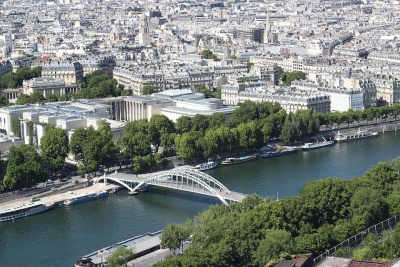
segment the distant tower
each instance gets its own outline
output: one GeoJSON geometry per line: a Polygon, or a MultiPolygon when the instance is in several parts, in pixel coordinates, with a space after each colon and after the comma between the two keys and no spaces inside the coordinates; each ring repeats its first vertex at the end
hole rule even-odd
{"type": "Polygon", "coordinates": [[[150,39],[149,26],[145,14],[143,13],[140,19],[139,32],[139,45],[149,45],[150,43],[150,39]]]}
{"type": "Polygon", "coordinates": [[[270,11],[269,13],[270,0],[268,0],[267,5],[267,13],[266,24],[264,32],[264,38],[263,43],[267,44],[270,43],[271,26],[270,23],[270,11]]]}

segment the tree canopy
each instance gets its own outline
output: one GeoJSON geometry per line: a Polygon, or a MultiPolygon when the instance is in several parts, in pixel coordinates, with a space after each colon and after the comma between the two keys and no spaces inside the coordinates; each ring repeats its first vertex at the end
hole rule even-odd
{"type": "MultiPolygon", "coordinates": [[[[372,225],[387,218],[394,208],[398,209],[397,205],[388,205],[388,199],[395,196],[391,201],[395,203],[400,197],[399,185],[400,179],[399,175],[393,178],[393,182],[388,185],[388,197],[383,197],[383,193],[376,189],[381,183],[379,170],[384,171],[389,167],[381,168],[383,162],[371,168],[364,176],[347,180],[335,178],[328,178],[307,183],[297,197],[288,197],[275,202],[271,198],[263,199],[255,195],[248,196],[240,203],[235,203],[228,206],[220,205],[214,205],[205,211],[196,216],[191,246],[181,257],[170,257],[154,266],[160,267],[172,266],[243,266],[251,264],[255,266],[270,266],[283,259],[287,259],[296,254],[311,253],[317,255],[372,225]]],[[[372,236],[365,240],[366,248],[353,249],[356,258],[365,259],[371,259],[375,257],[384,257],[391,260],[399,251],[400,239],[396,231],[386,242],[379,242],[378,238],[372,236]]],[[[172,250],[178,246],[178,224],[171,224],[164,229],[166,242],[172,250]]],[[[387,164],[393,168],[398,168],[399,159],[387,164]]],[[[396,226],[397,232],[400,227],[396,226]]]]}
{"type": "Polygon", "coordinates": [[[56,175],[57,171],[61,170],[63,166],[68,153],[69,148],[68,143],[68,137],[63,129],[57,128],[53,126],[48,126],[45,133],[41,139],[40,143],[41,155],[42,159],[49,165],[56,175]]]}

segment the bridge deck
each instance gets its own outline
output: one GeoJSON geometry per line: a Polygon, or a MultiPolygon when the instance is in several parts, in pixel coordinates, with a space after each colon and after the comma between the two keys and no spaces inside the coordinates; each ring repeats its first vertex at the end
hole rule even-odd
{"type": "MultiPolygon", "coordinates": [[[[149,185],[159,186],[162,187],[175,189],[183,191],[192,192],[206,195],[211,196],[215,196],[211,192],[199,187],[195,184],[190,182],[185,183],[179,182],[175,180],[159,180],[155,181],[148,182],[149,185]]],[[[113,178],[122,181],[136,184],[144,182],[150,179],[156,175],[155,173],[143,174],[139,175],[127,173],[122,173],[117,172],[106,175],[106,178],[113,178]]],[[[239,202],[243,200],[247,195],[237,192],[221,190],[217,189],[216,191],[220,196],[229,201],[239,202]]]]}

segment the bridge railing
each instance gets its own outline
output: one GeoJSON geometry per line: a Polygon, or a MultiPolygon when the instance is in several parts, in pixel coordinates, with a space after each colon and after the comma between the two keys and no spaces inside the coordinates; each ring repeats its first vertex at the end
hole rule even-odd
{"type": "Polygon", "coordinates": [[[345,247],[354,247],[361,243],[368,234],[373,233],[378,234],[385,230],[392,229],[396,224],[396,223],[400,221],[400,214],[398,214],[394,216],[383,221],[368,228],[361,232],[360,232],[328,250],[320,255],[318,257],[314,258],[314,265],[321,261],[323,259],[328,256],[332,256],[339,249],[345,247]]]}

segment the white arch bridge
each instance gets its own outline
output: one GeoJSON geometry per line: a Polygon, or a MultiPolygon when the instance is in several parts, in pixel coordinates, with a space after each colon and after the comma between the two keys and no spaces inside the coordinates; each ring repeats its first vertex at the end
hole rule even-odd
{"type": "Polygon", "coordinates": [[[178,168],[160,172],[153,174],[141,175],[137,175],[125,173],[118,173],[118,172],[94,178],[94,184],[102,181],[106,183],[110,180],[126,188],[132,192],[136,192],[145,186],[149,185],[173,189],[196,193],[209,196],[216,197],[219,199],[225,204],[242,201],[245,197],[245,195],[241,193],[231,191],[216,179],[205,173],[192,168],[178,168]]]}

